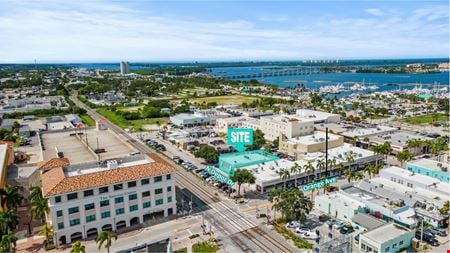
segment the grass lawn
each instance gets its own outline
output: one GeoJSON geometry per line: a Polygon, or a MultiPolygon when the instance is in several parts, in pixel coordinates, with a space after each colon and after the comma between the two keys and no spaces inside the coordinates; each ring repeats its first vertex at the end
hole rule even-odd
{"type": "Polygon", "coordinates": [[[411,124],[422,124],[438,122],[446,122],[449,120],[449,116],[445,114],[430,114],[428,115],[423,115],[407,118],[404,121],[411,124]]]}
{"type": "Polygon", "coordinates": [[[85,114],[81,115],[80,117],[85,124],[91,127],[94,126],[95,126],[95,122],[94,119],[92,119],[89,115],[85,114]]]}
{"type": "Polygon", "coordinates": [[[119,107],[116,109],[123,111],[128,111],[132,112],[134,111],[138,111],[138,109],[140,109],[144,107],[143,105],[138,105],[140,106],[133,106],[123,107],[119,107]]]}
{"type": "Polygon", "coordinates": [[[253,96],[235,95],[227,95],[225,96],[217,96],[201,98],[190,98],[189,101],[198,103],[200,104],[204,102],[206,103],[215,102],[219,105],[231,104],[240,105],[245,102],[249,103],[259,98],[253,96]]]}
{"type": "Polygon", "coordinates": [[[210,242],[206,241],[208,242],[197,243],[192,245],[192,252],[195,253],[212,253],[217,252],[220,248],[218,245],[212,242],[210,242]]]}
{"type": "Polygon", "coordinates": [[[131,120],[127,120],[125,119],[121,116],[105,108],[100,108],[96,110],[99,114],[100,114],[108,119],[113,123],[124,129],[127,128],[132,127],[135,129],[139,129],[143,127],[143,125],[152,124],[157,124],[157,121],[159,121],[161,125],[166,123],[168,120],[168,118],[153,118],[149,119],[131,120]]]}

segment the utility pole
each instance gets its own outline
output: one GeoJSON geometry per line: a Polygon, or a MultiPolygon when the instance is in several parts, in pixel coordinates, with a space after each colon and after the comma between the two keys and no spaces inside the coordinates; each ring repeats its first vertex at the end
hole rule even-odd
{"type": "Polygon", "coordinates": [[[326,136],[325,145],[326,145],[325,150],[326,148],[325,155],[325,170],[326,168],[325,174],[327,178],[328,176],[328,127],[326,127],[326,134],[325,132],[326,136]]]}

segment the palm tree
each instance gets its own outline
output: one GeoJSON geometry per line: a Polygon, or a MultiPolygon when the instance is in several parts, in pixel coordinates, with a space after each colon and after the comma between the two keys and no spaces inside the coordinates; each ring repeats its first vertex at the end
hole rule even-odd
{"type": "Polygon", "coordinates": [[[42,225],[41,229],[38,233],[38,235],[44,236],[46,238],[45,243],[47,244],[51,241],[53,233],[53,228],[47,224],[45,223],[46,224],[42,225]]]}
{"type": "Polygon", "coordinates": [[[344,174],[345,170],[347,169],[345,165],[343,164],[345,163],[340,162],[342,163],[337,164],[337,169],[340,173],[340,175],[344,174]]]}
{"type": "Polygon", "coordinates": [[[46,199],[42,198],[43,199],[37,199],[31,202],[32,207],[31,212],[31,217],[38,220],[39,218],[44,224],[45,222],[46,216],[47,214],[50,210],[48,205],[48,201],[46,199]]]}
{"type": "Polygon", "coordinates": [[[290,173],[292,173],[294,175],[295,179],[295,187],[297,187],[297,179],[298,175],[296,174],[299,174],[301,171],[301,167],[296,163],[293,164],[295,165],[290,168],[290,173]]]}
{"type": "Polygon", "coordinates": [[[2,210],[6,211],[11,208],[14,209],[18,207],[21,203],[23,199],[23,197],[20,192],[20,187],[16,185],[6,185],[6,186],[0,193],[2,195],[1,200],[2,210]]]}
{"type": "Polygon", "coordinates": [[[364,176],[361,172],[348,169],[344,171],[344,173],[346,178],[349,183],[353,180],[359,180],[363,178],[364,178],[364,176]]]}
{"type": "Polygon", "coordinates": [[[375,172],[375,171],[377,168],[377,166],[373,164],[367,164],[364,169],[367,173],[369,176],[370,179],[373,175],[377,174],[375,172]]]}
{"type": "Polygon", "coordinates": [[[106,244],[103,246],[107,249],[107,253],[109,253],[109,250],[112,244],[113,239],[116,240],[117,240],[117,235],[108,231],[104,231],[103,229],[98,235],[96,242],[98,245],[98,247],[99,251],[103,244],[106,244]]]}
{"type": "Polygon", "coordinates": [[[405,161],[407,161],[411,160],[414,156],[408,151],[401,151],[403,152],[398,152],[396,156],[397,160],[400,161],[401,165],[402,168],[403,166],[405,161]]]}
{"type": "MultiPolygon", "coordinates": [[[[308,161],[307,164],[305,164],[303,168],[306,174],[307,174],[311,173],[312,175],[315,171],[315,167],[312,165],[311,161],[308,161]]],[[[309,177],[309,175],[308,176],[308,183],[310,182],[309,177]]]]}
{"type": "Polygon", "coordinates": [[[251,184],[255,183],[256,178],[255,177],[249,170],[243,169],[238,169],[234,171],[234,174],[231,178],[233,181],[234,182],[238,184],[238,196],[240,196],[240,193],[241,185],[247,183],[251,184]]]}
{"type": "Polygon", "coordinates": [[[76,241],[72,246],[70,252],[71,253],[83,253],[87,252],[85,250],[85,245],[82,245],[80,241],[76,241]]]}
{"type": "Polygon", "coordinates": [[[321,172],[325,170],[326,166],[325,160],[321,159],[319,159],[316,164],[316,166],[319,172],[318,174],[319,174],[323,173],[321,172]]]}
{"type": "Polygon", "coordinates": [[[283,182],[284,184],[284,188],[286,188],[286,181],[290,179],[290,173],[288,169],[282,168],[278,173],[280,177],[280,178],[283,182]]]}
{"type": "Polygon", "coordinates": [[[0,243],[0,251],[3,252],[15,252],[16,247],[16,243],[17,239],[14,235],[14,234],[10,232],[10,233],[2,235],[0,243]]]}
{"type": "MultiPolygon", "coordinates": [[[[334,158],[328,160],[328,164],[327,168],[328,166],[328,171],[330,171],[330,169],[334,169],[336,167],[337,163],[336,158],[332,157],[334,158]]],[[[325,175],[328,176],[328,175],[329,174],[325,175]]]]}
{"type": "Polygon", "coordinates": [[[35,200],[42,199],[43,197],[42,191],[41,187],[37,186],[32,186],[32,188],[31,186],[29,190],[30,192],[30,197],[29,195],[30,202],[34,201],[35,200]]]}
{"type": "Polygon", "coordinates": [[[354,162],[355,162],[354,158],[352,154],[348,154],[345,159],[346,159],[347,162],[349,167],[349,169],[354,162]]]}
{"type": "Polygon", "coordinates": [[[13,231],[16,227],[18,223],[18,217],[15,209],[9,209],[8,211],[4,212],[0,211],[0,232],[3,233],[7,233],[13,231]]]}
{"type": "Polygon", "coordinates": [[[276,213],[277,211],[282,209],[281,194],[282,193],[279,189],[273,188],[272,189],[269,193],[268,200],[272,203],[272,207],[271,207],[274,212],[273,216],[273,220],[275,223],[276,219],[276,213]]]}

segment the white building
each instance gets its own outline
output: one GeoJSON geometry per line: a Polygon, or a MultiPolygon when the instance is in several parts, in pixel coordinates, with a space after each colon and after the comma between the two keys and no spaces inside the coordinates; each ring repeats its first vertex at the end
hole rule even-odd
{"type": "Polygon", "coordinates": [[[129,73],[129,62],[125,61],[121,61],[120,64],[120,73],[121,75],[125,75],[129,73]]]}
{"type": "Polygon", "coordinates": [[[298,116],[300,120],[308,121],[312,121],[315,123],[336,123],[340,122],[341,116],[337,114],[334,114],[325,112],[306,109],[298,109],[296,112],[296,116],[298,116]]]}
{"type": "Polygon", "coordinates": [[[192,114],[184,113],[180,113],[169,117],[172,124],[181,127],[195,126],[196,125],[209,124],[210,122],[210,118],[201,114],[195,114],[197,113],[192,114]]]}
{"type": "Polygon", "coordinates": [[[47,219],[54,229],[55,242],[59,245],[87,238],[94,238],[101,230],[115,231],[134,226],[159,217],[165,217],[176,213],[175,184],[175,169],[167,164],[157,156],[136,155],[107,161],[72,165],[68,165],[68,160],[64,158],[53,159],[40,165],[43,193],[44,197],[48,200],[50,211],[47,219]]]}

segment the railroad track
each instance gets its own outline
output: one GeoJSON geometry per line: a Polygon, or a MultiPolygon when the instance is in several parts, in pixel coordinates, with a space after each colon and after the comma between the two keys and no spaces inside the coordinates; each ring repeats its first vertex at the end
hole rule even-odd
{"type": "Polygon", "coordinates": [[[120,136],[133,147],[138,151],[142,153],[152,153],[157,155],[166,162],[176,168],[176,179],[178,185],[188,190],[212,209],[218,216],[215,216],[208,211],[203,212],[205,216],[213,222],[214,226],[227,236],[244,252],[291,252],[294,250],[279,242],[266,232],[260,229],[257,224],[249,221],[248,218],[237,212],[232,206],[228,206],[222,202],[220,198],[214,195],[215,190],[209,185],[200,185],[194,182],[199,182],[197,178],[189,172],[164,155],[159,154],[141,142],[136,140],[126,132],[78,100],[76,96],[73,96],[72,99],[78,106],[86,110],[89,115],[95,120],[102,119],[108,123],[110,129],[120,136]],[[255,246],[261,250],[254,251],[255,246]],[[236,231],[231,230],[233,227],[236,231]],[[227,226],[228,223],[231,227],[227,226]]]}

